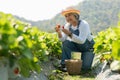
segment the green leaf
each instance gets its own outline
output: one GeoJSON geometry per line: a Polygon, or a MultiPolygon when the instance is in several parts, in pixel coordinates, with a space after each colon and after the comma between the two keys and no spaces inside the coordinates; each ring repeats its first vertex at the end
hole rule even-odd
{"type": "Polygon", "coordinates": [[[119,47],[120,43],[120,40],[116,40],[118,41],[114,41],[112,45],[112,55],[115,59],[120,60],[120,45],[119,47]]]}
{"type": "Polygon", "coordinates": [[[27,58],[32,60],[33,58],[33,56],[31,50],[29,48],[25,48],[27,49],[23,50],[23,52],[22,52],[25,57],[27,57],[27,58]]]}

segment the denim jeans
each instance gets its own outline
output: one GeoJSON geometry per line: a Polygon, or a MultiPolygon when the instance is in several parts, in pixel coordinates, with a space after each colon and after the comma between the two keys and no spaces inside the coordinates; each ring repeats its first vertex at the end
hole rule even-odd
{"type": "Polygon", "coordinates": [[[93,51],[88,50],[91,48],[89,47],[93,47],[93,44],[91,44],[86,40],[87,41],[83,44],[78,44],[74,42],[66,40],[62,43],[62,55],[61,64],[65,64],[65,60],[70,59],[71,59],[71,52],[81,52],[82,54],[81,53],[81,58],[83,62],[82,63],[82,69],[86,69],[84,70],[90,69],[93,61],[94,55],[93,51]]]}

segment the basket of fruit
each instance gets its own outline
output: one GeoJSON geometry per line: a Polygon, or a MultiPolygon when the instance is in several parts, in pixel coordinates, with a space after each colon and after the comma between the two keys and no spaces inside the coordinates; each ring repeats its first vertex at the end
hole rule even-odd
{"type": "Polygon", "coordinates": [[[78,59],[72,59],[68,60],[65,60],[66,68],[67,68],[67,72],[72,75],[76,75],[80,74],[81,69],[82,65],[82,60],[78,59]]]}

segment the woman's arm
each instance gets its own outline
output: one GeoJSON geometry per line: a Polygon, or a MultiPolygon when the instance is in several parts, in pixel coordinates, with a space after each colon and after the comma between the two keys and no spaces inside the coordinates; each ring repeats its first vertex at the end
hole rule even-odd
{"type": "Polygon", "coordinates": [[[60,35],[61,33],[61,36],[57,35],[59,36],[59,40],[63,42],[67,39],[67,35],[65,34],[61,31],[60,35]]]}
{"type": "Polygon", "coordinates": [[[62,32],[60,31],[56,32],[58,33],[58,37],[61,38],[62,38],[62,32]]]}

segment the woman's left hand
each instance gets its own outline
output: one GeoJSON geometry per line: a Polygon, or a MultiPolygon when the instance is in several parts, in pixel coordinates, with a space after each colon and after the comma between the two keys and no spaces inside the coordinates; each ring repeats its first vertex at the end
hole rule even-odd
{"type": "Polygon", "coordinates": [[[68,30],[63,28],[62,30],[66,35],[70,35],[72,33],[68,30]]]}

